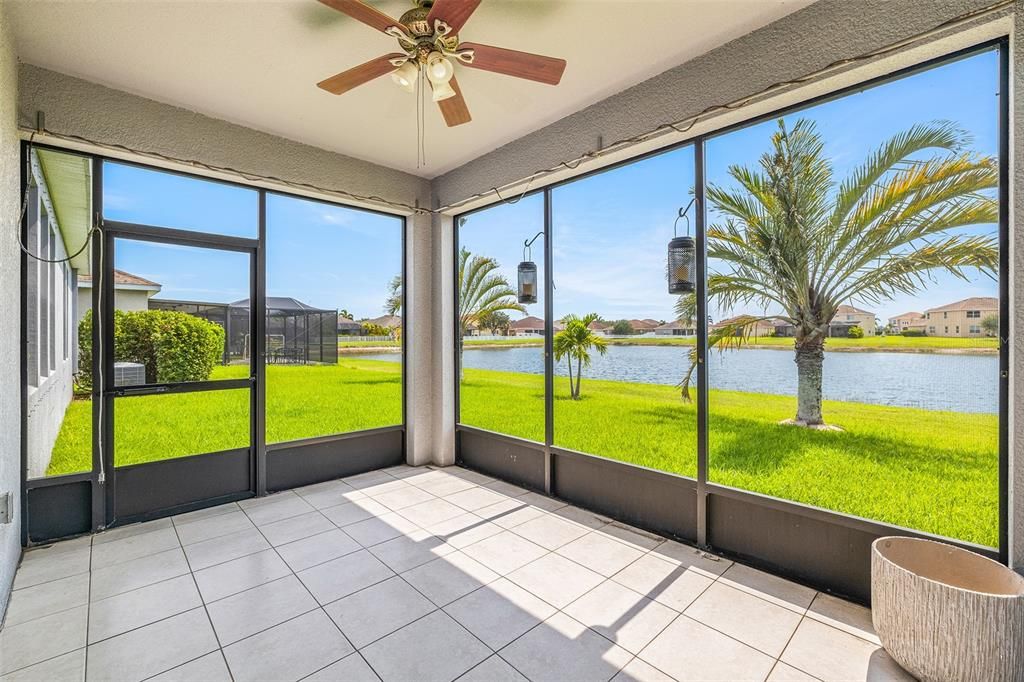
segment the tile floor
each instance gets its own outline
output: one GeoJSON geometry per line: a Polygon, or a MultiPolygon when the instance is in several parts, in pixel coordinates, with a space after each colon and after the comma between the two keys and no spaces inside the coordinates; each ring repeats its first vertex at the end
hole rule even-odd
{"type": "Polygon", "coordinates": [[[462,681],[545,680],[849,680],[908,679],[877,644],[868,610],[756,570],[630,528],[585,511],[466,470],[403,466],[119,529],[28,551],[19,570],[0,640],[0,674],[3,680],[307,680],[462,681]]]}

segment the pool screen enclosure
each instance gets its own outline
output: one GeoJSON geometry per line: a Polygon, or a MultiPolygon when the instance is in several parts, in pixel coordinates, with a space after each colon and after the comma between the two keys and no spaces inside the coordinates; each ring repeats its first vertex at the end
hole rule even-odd
{"type": "MultiPolygon", "coordinates": [[[[336,364],[338,356],[337,310],[317,309],[294,298],[267,296],[266,301],[266,361],[271,364],[336,364]]],[[[248,357],[250,350],[250,340],[244,332],[248,328],[249,300],[244,299],[230,304],[228,308],[232,325],[227,331],[232,356],[248,357]]]]}

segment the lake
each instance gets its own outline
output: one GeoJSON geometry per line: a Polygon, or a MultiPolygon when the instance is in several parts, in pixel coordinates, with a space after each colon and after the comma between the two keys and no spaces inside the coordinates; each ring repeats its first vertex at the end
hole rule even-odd
{"type": "MultiPolygon", "coordinates": [[[[825,352],[823,391],[825,399],[976,413],[998,413],[998,355],[988,355],[873,352],[825,352]]],[[[797,373],[792,350],[743,349],[724,351],[712,350],[708,358],[709,386],[714,388],[783,395],[796,395],[797,373]]],[[[606,356],[593,354],[592,366],[584,371],[584,385],[587,378],[672,385],[680,381],[686,369],[688,348],[675,346],[609,346],[606,356]]],[[[463,363],[468,368],[543,374],[543,353],[538,347],[465,349],[463,363]]],[[[394,353],[358,354],[360,358],[399,361],[401,356],[394,353]]],[[[555,366],[556,375],[568,375],[564,361],[555,366]]]]}

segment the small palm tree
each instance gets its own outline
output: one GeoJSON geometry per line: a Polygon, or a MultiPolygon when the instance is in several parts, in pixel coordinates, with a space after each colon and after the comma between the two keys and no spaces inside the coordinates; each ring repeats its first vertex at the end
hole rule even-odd
{"type": "Polygon", "coordinates": [[[385,314],[392,316],[398,315],[402,307],[403,293],[403,280],[400,274],[393,277],[388,286],[388,295],[384,307],[385,314]]]}
{"type": "Polygon", "coordinates": [[[592,348],[602,355],[607,354],[607,341],[593,332],[588,326],[598,319],[598,314],[591,313],[581,318],[571,314],[563,320],[565,328],[556,334],[552,342],[555,359],[560,362],[564,357],[568,357],[568,363],[571,399],[580,400],[580,387],[582,368],[591,366],[591,358],[589,352],[592,348]],[[573,363],[574,359],[576,363],[576,371],[575,382],[573,376],[573,363]]]}
{"type": "Polygon", "coordinates": [[[481,319],[485,319],[500,311],[512,311],[525,312],[525,308],[517,302],[516,294],[504,276],[496,273],[500,266],[494,258],[480,256],[472,256],[468,249],[462,248],[459,255],[458,274],[459,296],[459,341],[460,369],[463,350],[463,340],[471,324],[479,324],[481,319]]]}
{"type": "MultiPolygon", "coordinates": [[[[965,152],[969,136],[947,121],[918,125],[889,139],[837,186],[833,180],[832,164],[823,154],[823,141],[811,121],[799,119],[790,130],[781,119],[771,140],[772,148],[760,158],[760,168],[730,166],[729,173],[740,189],[709,185],[706,199],[725,220],[710,226],[706,232],[707,255],[714,269],[707,276],[707,296],[725,310],[742,303],[783,312],[770,316],[744,315],[708,334],[709,346],[743,345],[759,322],[776,317],[793,327],[798,380],[796,424],[822,426],[822,372],[826,337],[839,305],[851,301],[877,303],[899,293],[912,294],[925,285],[932,272],[943,270],[967,281],[969,268],[994,276],[998,266],[998,243],[993,237],[956,234],[949,230],[998,221],[998,204],[989,191],[998,186],[998,160],[965,152]],[[940,152],[923,159],[928,150],[940,152]]],[[[693,296],[682,298],[676,308],[681,318],[693,317],[693,296]]],[[[685,398],[693,364],[682,384],[685,398]]]]}

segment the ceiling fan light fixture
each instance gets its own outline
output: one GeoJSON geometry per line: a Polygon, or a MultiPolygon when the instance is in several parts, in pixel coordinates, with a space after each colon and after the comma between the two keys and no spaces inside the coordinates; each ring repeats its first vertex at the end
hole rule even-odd
{"type": "Polygon", "coordinates": [[[418,69],[415,63],[411,61],[407,61],[390,74],[394,83],[407,92],[412,93],[414,92],[416,80],[418,76],[418,69]]]}
{"type": "Polygon", "coordinates": [[[432,83],[432,102],[438,102],[453,97],[457,94],[450,84],[447,81],[439,83],[432,83]]]}
{"type": "Polygon", "coordinates": [[[454,69],[452,63],[441,52],[433,51],[428,55],[426,63],[427,75],[430,81],[435,85],[442,83],[448,84],[454,73],[454,69]]]}

